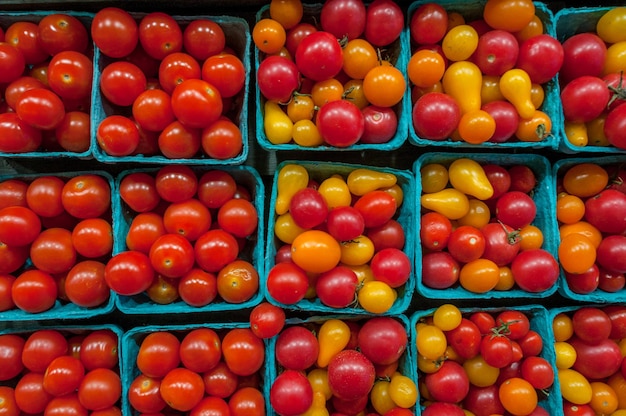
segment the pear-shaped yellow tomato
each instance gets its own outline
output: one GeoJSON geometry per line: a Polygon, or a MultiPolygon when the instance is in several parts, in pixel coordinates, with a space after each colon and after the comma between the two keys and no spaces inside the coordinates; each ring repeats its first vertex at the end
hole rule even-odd
{"type": "Polygon", "coordinates": [[[421,205],[423,208],[437,212],[452,220],[458,219],[466,215],[469,211],[469,200],[466,194],[454,188],[447,188],[438,192],[423,194],[421,197],[421,205]]]}
{"type": "Polygon", "coordinates": [[[451,64],[445,72],[442,81],[443,88],[445,92],[456,100],[459,105],[462,114],[472,111],[478,110],[481,108],[482,74],[480,68],[475,64],[469,61],[459,61],[451,64]]]}
{"type": "Polygon", "coordinates": [[[317,366],[320,368],[325,368],[328,364],[334,355],[345,348],[349,341],[351,336],[350,326],[340,319],[329,319],[322,324],[318,331],[318,335],[319,351],[317,361],[317,366]]]}
{"type": "Polygon", "coordinates": [[[373,169],[361,168],[357,168],[349,173],[347,180],[348,187],[351,193],[358,196],[361,196],[371,191],[392,186],[396,184],[397,178],[394,174],[373,169]]]}
{"type": "Polygon", "coordinates": [[[279,170],[276,184],[277,192],[275,203],[275,208],[276,214],[281,215],[288,211],[291,199],[296,192],[308,186],[309,180],[309,175],[307,170],[303,166],[295,164],[286,164],[279,170]]]}
{"type": "Polygon", "coordinates": [[[523,119],[528,119],[532,117],[536,109],[532,99],[532,82],[528,74],[523,69],[515,68],[507,71],[500,77],[499,86],[502,94],[516,109],[519,115],[523,119]]]}
{"type": "Polygon", "coordinates": [[[482,166],[477,162],[468,158],[461,158],[453,161],[448,168],[449,176],[449,181],[454,188],[464,193],[475,197],[480,200],[485,200],[493,196],[494,190],[482,166]]]}
{"type": "Polygon", "coordinates": [[[277,102],[268,100],[264,106],[264,111],[265,113],[263,118],[264,126],[264,130],[268,140],[273,144],[283,144],[288,143],[292,140],[293,128],[293,122],[277,102]]]}

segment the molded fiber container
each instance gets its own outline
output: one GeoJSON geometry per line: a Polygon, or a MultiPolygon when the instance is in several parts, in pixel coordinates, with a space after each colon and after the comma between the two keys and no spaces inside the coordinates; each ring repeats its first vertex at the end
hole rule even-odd
{"type": "MultiPolygon", "coordinates": [[[[199,178],[206,171],[218,170],[227,172],[235,179],[236,183],[246,188],[251,194],[253,204],[257,211],[259,219],[256,233],[249,237],[244,251],[240,253],[239,258],[251,262],[255,267],[259,275],[259,290],[252,298],[242,303],[227,303],[218,297],[208,305],[197,307],[191,306],[181,300],[168,304],[162,305],[152,302],[145,293],[132,296],[118,296],[116,303],[118,309],[122,312],[128,314],[144,314],[148,315],[161,314],[176,314],[238,310],[254,306],[262,301],[264,294],[264,286],[262,281],[265,265],[263,255],[264,251],[265,225],[264,221],[265,203],[264,185],[259,174],[254,168],[244,165],[236,165],[234,166],[214,166],[202,168],[197,166],[193,168],[199,178]]],[[[117,215],[115,223],[114,234],[119,237],[115,240],[114,254],[127,250],[125,239],[135,213],[131,211],[121,199],[118,192],[113,202],[117,215]]],[[[142,172],[154,175],[161,168],[147,168],[122,171],[116,178],[116,189],[119,190],[121,181],[128,175],[135,172],[142,172]]],[[[214,213],[213,222],[217,221],[214,213]]]]}
{"type": "MultiPolygon", "coordinates": [[[[562,8],[555,14],[556,30],[556,37],[562,43],[570,37],[579,33],[595,33],[598,20],[608,11],[614,7],[578,7],[562,8]]],[[[561,140],[559,144],[559,150],[565,153],[579,153],[583,154],[588,152],[593,154],[602,153],[625,153],[626,149],[620,149],[613,146],[599,146],[589,145],[581,147],[576,146],[568,141],[563,128],[563,123],[558,127],[563,131],[560,135],[561,140]]],[[[562,114],[562,106],[560,110],[562,114]]]]}
{"type": "MultiPolygon", "coordinates": [[[[613,293],[604,291],[599,288],[592,292],[585,294],[577,293],[571,290],[566,280],[564,272],[561,268],[558,288],[559,294],[568,299],[576,301],[601,304],[626,302],[626,288],[613,293]]],[[[553,166],[553,174],[555,179],[555,183],[560,179],[569,168],[582,163],[594,163],[606,168],[610,166],[623,165],[626,161],[626,155],[608,155],[597,157],[584,157],[576,157],[561,159],[556,162],[553,166]]]]}
{"type": "Polygon", "coordinates": [[[547,298],[557,291],[557,282],[547,291],[535,293],[525,291],[516,286],[506,291],[500,291],[492,290],[485,293],[473,293],[463,288],[458,284],[446,289],[436,289],[425,286],[421,279],[422,261],[422,251],[420,235],[420,220],[422,188],[420,172],[425,165],[432,163],[439,163],[447,167],[453,161],[467,156],[473,160],[481,164],[493,163],[507,168],[511,166],[520,164],[530,167],[536,176],[537,183],[531,195],[538,210],[533,224],[542,230],[544,240],[542,248],[548,251],[556,260],[558,249],[558,230],[556,222],[556,192],[550,162],[543,156],[531,154],[500,154],[474,153],[468,156],[456,153],[425,153],[415,161],[413,170],[416,175],[416,205],[418,214],[415,227],[416,241],[415,245],[416,249],[417,292],[425,298],[445,300],[460,299],[471,300],[496,299],[547,298]]]}
{"type": "MultiPolygon", "coordinates": [[[[406,239],[403,251],[413,263],[415,237],[413,225],[415,212],[414,179],[409,171],[394,169],[342,163],[333,163],[306,161],[284,161],[277,168],[274,176],[268,215],[266,259],[266,267],[262,284],[266,287],[267,275],[275,264],[275,256],[278,249],[282,244],[274,235],[274,223],[276,219],[275,205],[277,197],[277,183],[280,170],[286,165],[295,164],[302,166],[308,171],[310,179],[320,182],[334,175],[341,175],[345,180],[351,171],[360,168],[372,169],[376,171],[395,174],[397,178],[397,182],[401,187],[404,197],[403,202],[394,218],[402,225],[406,239]]],[[[277,302],[268,292],[267,297],[268,301],[284,308],[315,313],[369,314],[360,306],[341,309],[326,306],[316,297],[312,299],[304,299],[292,305],[288,305],[277,302]]],[[[397,288],[398,296],[392,307],[384,315],[398,315],[404,312],[410,304],[415,286],[415,270],[413,270],[407,282],[402,286],[397,288]]]]}
{"type": "MultiPolygon", "coordinates": [[[[336,319],[348,322],[353,322],[361,325],[372,319],[376,319],[376,317],[367,317],[356,315],[341,315],[331,314],[329,315],[315,315],[304,319],[296,318],[290,318],[286,321],[284,329],[294,326],[301,326],[310,329],[315,335],[323,323],[330,320],[336,319]]],[[[408,344],[400,359],[397,371],[408,377],[417,384],[417,363],[415,360],[414,349],[408,344]]],[[[268,391],[278,375],[283,371],[283,368],[276,359],[276,342],[279,335],[268,339],[268,354],[271,358],[267,360],[268,387],[268,391]]],[[[409,342],[412,336],[409,318],[405,314],[393,315],[386,316],[399,322],[405,328],[409,342]]],[[[410,408],[414,415],[419,416],[420,412],[419,406],[414,406],[410,408]]],[[[273,407],[268,414],[275,414],[273,407]]],[[[312,368],[316,368],[315,364],[312,368]]]]}
{"type": "MultiPolygon", "coordinates": [[[[487,312],[495,316],[502,311],[509,310],[519,311],[525,314],[529,318],[530,324],[530,329],[536,331],[544,342],[539,356],[544,358],[550,363],[556,374],[556,357],[554,347],[554,337],[548,310],[543,306],[535,304],[528,304],[530,305],[505,307],[494,307],[488,308],[482,307],[460,308],[465,318],[475,312],[487,312]]],[[[560,391],[557,377],[555,375],[555,380],[552,386],[548,388],[546,394],[538,394],[539,399],[538,405],[542,407],[551,415],[555,415],[562,414],[562,409],[560,391]]],[[[411,333],[410,348],[417,364],[417,354],[416,339],[417,335],[416,326],[419,322],[432,315],[437,308],[433,308],[428,310],[418,311],[412,314],[410,318],[410,325],[411,333]]],[[[417,378],[421,377],[416,366],[415,371],[418,373],[417,378]]]]}
{"type": "MultiPolygon", "coordinates": [[[[292,141],[285,144],[274,144],[267,137],[264,127],[264,104],[266,100],[255,83],[256,121],[256,137],[259,144],[263,149],[271,151],[328,151],[332,152],[369,150],[390,151],[397,149],[405,143],[407,138],[410,115],[410,91],[407,80],[407,87],[402,100],[393,107],[398,119],[398,124],[395,135],[386,143],[374,144],[358,142],[348,147],[339,147],[323,144],[319,146],[309,147],[299,145],[292,141]]],[[[409,55],[408,51],[405,47],[407,33],[403,30],[399,38],[390,45],[382,50],[383,54],[390,55],[389,61],[393,63],[395,67],[401,71],[406,81],[408,78],[406,71],[409,55]]],[[[311,23],[319,28],[319,16],[321,12],[322,4],[304,4],[304,15],[302,21],[311,23]]],[[[255,76],[256,76],[263,54],[253,44],[255,63],[255,76]]],[[[256,21],[269,16],[269,5],[265,5],[256,13],[256,21]]]]}
{"type": "MultiPolygon", "coordinates": [[[[36,11],[21,11],[11,12],[5,11],[0,13],[0,27],[5,31],[13,23],[25,21],[37,24],[46,16],[58,13],[66,14],[76,18],[83,23],[89,34],[94,14],[89,12],[69,11],[38,10],[36,11]]],[[[23,158],[36,158],[40,159],[63,158],[70,158],[91,159],[93,151],[93,142],[91,142],[89,148],[81,152],[74,152],[61,149],[48,149],[41,147],[35,151],[31,152],[17,153],[10,153],[0,152],[0,157],[23,158]]],[[[96,58],[95,54],[90,54],[88,51],[87,56],[95,62],[96,58]]],[[[91,109],[85,109],[88,115],[91,109]]],[[[91,38],[89,38],[89,45],[91,45],[91,38]]],[[[92,85],[92,92],[95,90],[92,85]]],[[[90,107],[94,104],[91,102],[90,107]]]]}
{"type": "MultiPolygon", "coordinates": [[[[230,112],[234,115],[231,119],[241,130],[243,145],[241,152],[236,157],[225,159],[216,159],[204,154],[201,147],[199,154],[192,158],[170,159],[161,154],[153,155],[145,155],[141,154],[125,156],[111,156],[102,150],[96,140],[97,129],[101,122],[109,115],[118,114],[131,115],[130,108],[115,107],[104,98],[99,86],[99,82],[102,71],[107,65],[115,60],[102,54],[99,48],[95,48],[95,55],[94,86],[92,100],[93,104],[91,114],[92,122],[91,127],[92,145],[94,156],[98,161],[106,163],[140,163],[163,164],[212,165],[224,165],[243,164],[247,158],[249,150],[248,133],[248,103],[250,72],[250,48],[251,38],[248,24],[244,18],[225,16],[181,16],[173,15],[174,19],[184,28],[186,24],[198,19],[207,19],[218,23],[225,33],[226,41],[226,46],[232,48],[238,58],[242,61],[245,71],[245,80],[243,88],[232,100],[233,108],[230,112]]],[[[146,14],[133,14],[138,21],[146,14]]]]}
{"type": "MultiPolygon", "coordinates": [[[[197,329],[207,328],[217,332],[221,340],[227,332],[233,329],[244,329],[249,328],[249,323],[237,322],[220,323],[159,325],[150,325],[132,328],[124,333],[121,342],[121,364],[123,368],[122,377],[122,404],[121,408],[124,415],[140,415],[131,405],[128,396],[129,387],[135,378],[141,374],[140,370],[137,367],[136,361],[142,341],[149,335],[158,332],[167,332],[175,334],[181,342],[186,334],[197,329]]],[[[263,340],[264,348],[264,363],[259,371],[260,381],[260,390],[265,398],[269,398],[269,374],[268,365],[270,358],[267,340],[263,340]]],[[[270,410],[269,400],[266,400],[265,405],[266,413],[271,415],[270,410]]]]}
{"type": "MultiPolygon", "coordinates": [[[[463,141],[456,141],[449,139],[440,141],[426,139],[418,136],[413,125],[411,111],[412,113],[413,102],[410,110],[411,120],[409,124],[409,143],[418,146],[428,146],[447,147],[455,149],[499,149],[528,151],[539,148],[558,149],[561,131],[559,127],[562,123],[562,113],[559,88],[555,77],[544,85],[545,98],[540,110],[549,115],[552,121],[552,134],[540,141],[534,142],[522,142],[514,137],[503,143],[486,142],[479,144],[470,144],[463,141]]],[[[466,22],[482,18],[482,14],[486,1],[471,1],[463,2],[456,0],[440,0],[436,3],[442,6],[449,12],[458,12],[464,17],[466,22]]],[[[556,37],[554,15],[547,5],[541,2],[534,2],[536,13],[544,25],[544,33],[556,37]]],[[[409,25],[412,16],[418,8],[429,1],[421,0],[412,3],[409,7],[406,26],[405,30],[409,31],[409,25]]],[[[408,50],[413,51],[410,33],[406,37],[408,43],[404,46],[408,50]]]]}
{"type": "MultiPolygon", "coordinates": [[[[29,313],[17,308],[0,312],[0,323],[9,323],[13,321],[32,321],[55,320],[88,319],[100,316],[113,311],[115,307],[115,303],[117,296],[116,292],[110,291],[109,299],[99,306],[90,308],[81,307],[71,302],[60,301],[58,297],[51,309],[38,313],[29,313]]],[[[92,171],[90,172],[80,171],[74,172],[52,173],[29,173],[0,176],[0,182],[11,179],[18,179],[30,183],[35,179],[44,176],[53,176],[58,177],[64,180],[83,174],[94,174],[102,177],[108,182],[112,195],[114,190],[114,179],[109,173],[102,171],[92,171]]],[[[29,258],[21,268],[11,274],[16,277],[33,264],[29,258]]],[[[114,230],[116,226],[116,216],[115,209],[111,203],[112,212],[110,220],[114,230]]],[[[116,239],[114,233],[114,245],[116,239]]]]}

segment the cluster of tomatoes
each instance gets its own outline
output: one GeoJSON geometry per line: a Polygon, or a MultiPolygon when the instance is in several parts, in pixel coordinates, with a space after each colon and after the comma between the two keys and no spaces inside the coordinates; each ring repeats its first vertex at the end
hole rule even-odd
{"type": "Polygon", "coordinates": [[[626,39],[620,25],[626,15],[626,8],[616,7],[608,10],[600,16],[595,25],[595,31],[574,34],[563,40],[564,61],[559,74],[559,81],[561,85],[561,98],[565,122],[564,129],[566,138],[573,148],[587,146],[614,146],[622,149],[626,148],[626,135],[624,131],[626,116],[626,108],[620,108],[624,101],[622,73],[626,65],[623,55],[626,47],[626,39]]]}
{"type": "Polygon", "coordinates": [[[425,3],[416,8],[410,17],[409,30],[411,38],[412,54],[407,67],[407,73],[412,86],[412,126],[418,138],[432,141],[455,140],[473,144],[488,142],[500,143],[514,140],[526,142],[545,142],[552,131],[552,116],[541,109],[545,96],[544,86],[556,75],[561,66],[563,55],[561,44],[553,37],[544,33],[544,24],[532,0],[513,2],[487,0],[475,20],[466,21],[464,15],[455,11],[449,11],[437,3],[425,3]]]}
{"type": "Polygon", "coordinates": [[[554,347],[556,354],[556,367],[563,404],[563,412],[565,416],[582,415],[621,415],[626,413],[626,360],[623,353],[626,343],[626,307],[622,305],[608,305],[606,306],[585,306],[568,308],[557,310],[553,316],[552,325],[554,336],[554,347]]]}
{"type": "Polygon", "coordinates": [[[234,158],[243,151],[243,134],[234,120],[242,106],[241,99],[247,76],[244,63],[236,51],[229,47],[225,32],[218,22],[208,18],[199,18],[184,23],[163,12],[151,12],[137,19],[122,9],[109,7],[101,10],[94,16],[92,27],[93,40],[102,56],[98,88],[104,98],[100,104],[107,108],[106,116],[98,122],[96,140],[102,151],[111,156],[144,155],[162,155],[169,159],[192,158],[202,156],[220,160],[234,158]]]}
{"type": "Polygon", "coordinates": [[[477,416],[486,416],[500,414],[525,415],[549,415],[544,406],[538,405],[548,398],[554,382],[554,370],[547,356],[543,338],[541,323],[546,324],[541,318],[542,313],[547,314],[544,308],[486,310],[463,312],[453,305],[445,304],[420,317],[415,324],[415,345],[417,352],[418,380],[420,384],[421,404],[426,406],[421,415],[428,416],[435,415],[464,416],[466,410],[477,416]]]}
{"type": "Polygon", "coordinates": [[[406,81],[402,71],[393,64],[398,62],[400,39],[404,24],[404,15],[400,7],[391,0],[376,0],[367,5],[361,0],[328,0],[314,12],[306,13],[300,0],[273,0],[269,6],[269,17],[260,17],[253,29],[252,36],[259,53],[256,84],[263,99],[263,132],[272,145],[292,143],[305,147],[327,146],[344,148],[359,143],[377,144],[389,142],[396,134],[402,101],[406,88],[406,81]]]}
{"type": "Polygon", "coordinates": [[[605,292],[617,292],[622,290],[625,284],[626,262],[626,191],[622,179],[624,175],[623,166],[616,164],[601,165],[593,162],[581,162],[566,165],[560,170],[556,210],[559,227],[560,241],[558,251],[560,266],[562,267],[567,285],[570,291],[577,294],[589,294],[599,289],[605,292]]]}
{"type": "Polygon", "coordinates": [[[324,414],[355,414],[362,413],[392,416],[413,415],[418,394],[416,382],[407,374],[411,371],[407,366],[408,331],[404,322],[392,317],[373,317],[363,320],[334,318],[288,326],[275,338],[274,349],[278,374],[272,381],[269,399],[273,409],[281,416],[324,414]]]}
{"type": "Polygon", "coordinates": [[[124,220],[129,222],[124,248],[110,259],[105,268],[105,278],[111,289],[120,295],[133,296],[144,292],[156,304],[167,304],[181,300],[188,305],[196,307],[208,305],[217,299],[230,303],[244,303],[259,292],[259,274],[254,264],[246,259],[257,232],[259,215],[250,190],[237,182],[232,174],[222,169],[196,171],[186,165],[168,165],[153,171],[130,171],[120,180],[119,193],[124,206],[124,220]]]}
{"type": "Polygon", "coordinates": [[[28,333],[5,333],[0,336],[0,354],[2,361],[0,368],[0,402],[3,413],[7,415],[30,414],[67,415],[71,414],[96,416],[100,415],[121,416],[120,403],[122,388],[119,365],[119,341],[117,332],[109,327],[94,329],[65,330],[59,329],[42,329],[28,333]]]}
{"type": "Polygon", "coordinates": [[[265,347],[264,341],[255,336],[249,328],[236,327],[230,328],[215,328],[207,326],[196,326],[185,330],[142,330],[129,337],[129,353],[134,355],[136,367],[129,369],[128,401],[133,410],[141,414],[169,414],[173,412],[185,412],[190,415],[223,414],[264,414],[266,406],[261,389],[262,382],[260,370],[264,369],[265,347]]]}
{"type": "Polygon", "coordinates": [[[74,175],[36,175],[26,178],[17,177],[1,181],[0,187],[0,312],[17,308],[29,313],[45,312],[55,306],[57,299],[86,308],[99,307],[110,299],[110,291],[104,279],[105,264],[111,255],[113,244],[111,212],[111,181],[105,176],[93,173],[82,173],[74,175]]]}
{"type": "Polygon", "coordinates": [[[37,151],[41,148],[52,151],[62,151],[82,153],[90,148],[90,123],[89,114],[93,73],[92,52],[86,20],[77,15],[61,13],[52,13],[44,16],[29,15],[23,19],[19,18],[6,27],[0,29],[0,65],[2,69],[0,76],[0,152],[11,153],[24,153],[37,151]]]}
{"type": "Polygon", "coordinates": [[[538,208],[535,201],[540,193],[535,173],[528,165],[518,164],[503,166],[493,163],[481,163],[468,158],[456,158],[447,165],[435,162],[423,164],[420,171],[422,181],[420,232],[421,247],[423,251],[421,281],[425,287],[436,289],[445,289],[458,286],[472,293],[485,293],[493,290],[504,291],[517,287],[526,292],[539,293],[553,289],[559,275],[559,266],[553,255],[543,247],[544,239],[543,230],[534,224],[538,208]]]}
{"type": "Polygon", "coordinates": [[[339,173],[308,171],[308,167],[293,163],[286,163],[277,171],[273,197],[274,222],[272,240],[280,244],[274,255],[275,264],[269,269],[266,284],[270,299],[284,305],[294,305],[303,300],[316,302],[315,306],[330,312],[358,305],[368,313],[385,313],[392,307],[411,276],[412,262],[404,250],[406,238],[402,224],[398,220],[403,202],[404,192],[397,176],[392,172],[348,166],[349,170],[339,173]]]}

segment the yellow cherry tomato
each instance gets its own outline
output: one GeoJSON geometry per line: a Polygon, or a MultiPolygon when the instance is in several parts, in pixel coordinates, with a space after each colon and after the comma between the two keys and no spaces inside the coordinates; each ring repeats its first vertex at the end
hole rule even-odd
{"type": "Polygon", "coordinates": [[[614,7],[605,12],[598,20],[596,24],[596,33],[604,42],[611,44],[626,40],[626,7],[614,7]]]}
{"type": "Polygon", "coordinates": [[[274,233],[276,237],[282,242],[286,244],[291,244],[298,235],[306,230],[296,224],[293,218],[289,212],[286,212],[276,218],[274,225],[274,233]]]}
{"type": "Polygon", "coordinates": [[[456,221],[459,226],[464,225],[468,225],[480,229],[490,221],[491,217],[491,213],[488,205],[484,202],[478,199],[470,198],[469,201],[469,210],[467,214],[456,221]]]}
{"type": "Polygon", "coordinates": [[[432,360],[436,359],[444,354],[448,345],[445,334],[441,329],[434,325],[430,324],[418,326],[416,337],[416,345],[418,354],[432,360]]]}
{"type": "Polygon", "coordinates": [[[605,147],[610,145],[610,143],[604,132],[604,126],[606,119],[606,114],[601,114],[600,116],[586,124],[587,129],[588,141],[588,145],[595,146],[600,146],[605,147]]]}
{"type": "Polygon", "coordinates": [[[339,176],[332,176],[322,181],[318,188],[319,191],[326,203],[329,209],[341,206],[351,206],[352,198],[349,187],[345,180],[339,176]]]}
{"type": "Polygon", "coordinates": [[[478,387],[485,387],[493,385],[497,380],[500,373],[500,369],[489,365],[482,356],[479,354],[464,361],[463,366],[471,384],[478,387]]]}
{"type": "Polygon", "coordinates": [[[287,114],[294,123],[298,121],[303,119],[312,120],[315,110],[315,105],[311,96],[303,94],[295,94],[292,98],[287,105],[287,114]]]}
{"type": "Polygon", "coordinates": [[[505,99],[500,90],[499,83],[500,77],[488,75],[482,77],[481,90],[481,101],[482,105],[495,101],[506,100],[505,99]]]}
{"type": "Polygon", "coordinates": [[[443,190],[448,184],[449,177],[448,170],[445,166],[439,163],[429,163],[422,166],[420,170],[420,178],[423,193],[434,193],[443,190]]]}
{"type": "Polygon", "coordinates": [[[572,367],[576,360],[577,354],[575,348],[570,344],[564,341],[556,341],[554,345],[556,360],[555,362],[557,369],[567,369],[572,367]]]}
{"type": "Polygon", "coordinates": [[[464,61],[470,58],[477,48],[479,36],[476,30],[470,24],[461,24],[452,28],[447,32],[442,41],[442,50],[446,58],[452,61],[464,61]]]}
{"type": "Polygon", "coordinates": [[[611,44],[607,49],[603,71],[603,75],[614,73],[618,73],[626,70],[626,40],[611,44]]]}
{"type": "Polygon", "coordinates": [[[370,398],[372,406],[377,413],[382,415],[393,409],[397,406],[391,397],[389,392],[390,380],[380,379],[375,381],[375,382],[370,393],[370,398]]]}
{"type": "Polygon", "coordinates": [[[509,290],[513,288],[515,284],[515,280],[511,269],[507,266],[499,266],[499,276],[498,283],[494,286],[494,290],[501,291],[505,291],[509,290]]]}
{"type": "Polygon", "coordinates": [[[557,370],[558,378],[560,384],[561,394],[564,399],[574,404],[580,405],[587,404],[592,400],[592,391],[590,383],[582,374],[575,370],[570,368],[557,370]]]}
{"type": "Polygon", "coordinates": [[[328,378],[328,374],[326,368],[314,368],[307,373],[307,378],[309,381],[314,392],[322,392],[327,401],[332,397],[332,392],[329,385],[328,378]]]}
{"type": "Polygon", "coordinates": [[[351,101],[354,104],[361,110],[369,105],[369,103],[363,91],[363,80],[355,79],[351,79],[346,82],[343,87],[344,91],[344,99],[351,101]]]}
{"type": "Polygon", "coordinates": [[[362,235],[350,241],[345,241],[341,243],[341,255],[340,262],[349,266],[358,266],[366,264],[371,260],[375,252],[374,243],[370,238],[364,235],[362,235]]]}
{"type": "Polygon", "coordinates": [[[274,210],[278,215],[282,215],[288,211],[290,202],[293,195],[300,190],[308,186],[309,182],[309,175],[307,170],[303,166],[296,164],[285,164],[280,170],[277,175],[276,184],[276,190],[277,190],[274,210]]]}
{"type": "Polygon", "coordinates": [[[298,121],[294,123],[292,136],[294,143],[304,147],[314,147],[322,145],[325,142],[319,131],[316,124],[311,120],[308,119],[298,120],[298,121]]]}
{"type": "Polygon", "coordinates": [[[397,372],[392,377],[389,386],[389,395],[393,401],[398,407],[408,409],[416,404],[418,395],[418,391],[416,383],[409,377],[397,372]]]}
{"type": "Polygon", "coordinates": [[[555,337],[555,341],[566,341],[570,339],[574,333],[573,328],[573,323],[571,317],[565,313],[561,312],[556,315],[553,320],[552,325],[553,332],[555,337]]]}
{"type": "Polygon", "coordinates": [[[365,311],[376,314],[381,314],[387,312],[393,305],[397,297],[397,292],[386,283],[381,281],[377,281],[366,281],[358,291],[357,296],[358,302],[365,311]]]}
{"type": "Polygon", "coordinates": [[[447,303],[437,307],[433,313],[433,324],[437,327],[444,331],[449,331],[457,327],[461,323],[462,319],[462,314],[459,308],[452,304],[447,303]]]}
{"type": "Polygon", "coordinates": [[[583,147],[588,145],[589,141],[587,130],[587,125],[584,123],[577,123],[565,120],[564,125],[564,129],[567,141],[572,145],[576,147],[583,147]]]}

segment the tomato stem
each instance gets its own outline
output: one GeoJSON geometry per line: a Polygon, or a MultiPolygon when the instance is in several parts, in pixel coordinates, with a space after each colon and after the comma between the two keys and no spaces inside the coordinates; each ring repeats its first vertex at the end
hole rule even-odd
{"type": "Polygon", "coordinates": [[[607,108],[609,108],[616,100],[621,99],[626,99],[626,89],[623,88],[623,71],[620,71],[620,76],[618,85],[615,87],[609,85],[608,87],[610,91],[612,94],[607,104],[607,108]]]}

